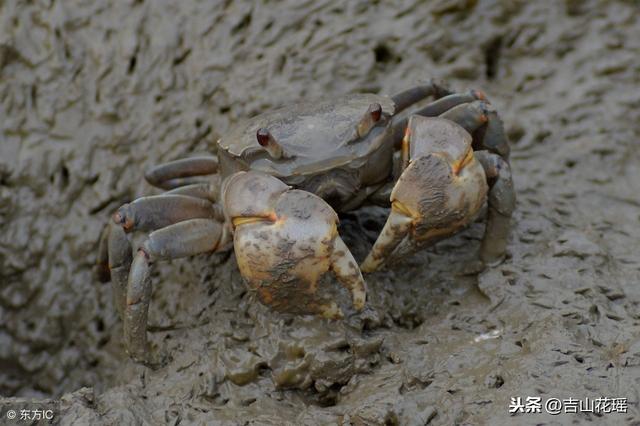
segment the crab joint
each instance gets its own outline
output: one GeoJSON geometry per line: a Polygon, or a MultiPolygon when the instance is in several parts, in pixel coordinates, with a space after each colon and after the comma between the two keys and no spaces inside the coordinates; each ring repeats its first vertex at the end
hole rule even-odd
{"type": "Polygon", "coordinates": [[[410,144],[411,132],[410,127],[407,126],[405,130],[404,135],[402,140],[401,151],[401,157],[402,161],[401,166],[401,171],[404,171],[408,167],[410,159],[410,144]]]}
{"type": "Polygon", "coordinates": [[[359,137],[364,137],[375,125],[382,117],[382,106],[378,103],[371,103],[367,111],[361,119],[357,126],[356,130],[359,137]]]}
{"type": "Polygon", "coordinates": [[[483,101],[488,102],[488,100],[486,95],[482,90],[476,89],[474,89],[470,91],[471,97],[472,95],[475,99],[483,101]]]}
{"type": "Polygon", "coordinates": [[[245,217],[241,216],[232,218],[232,223],[234,228],[242,225],[260,222],[276,222],[277,218],[275,214],[272,214],[268,216],[247,216],[245,217]]]}
{"type": "Polygon", "coordinates": [[[135,219],[134,215],[129,207],[129,204],[125,204],[119,208],[117,212],[113,214],[112,219],[115,224],[122,226],[123,230],[127,233],[131,231],[135,224],[135,219]]]}
{"type": "Polygon", "coordinates": [[[458,175],[463,168],[471,162],[474,158],[474,156],[473,149],[469,148],[464,158],[453,163],[452,168],[452,170],[455,175],[458,175]]]}
{"type": "Polygon", "coordinates": [[[261,146],[267,151],[272,158],[277,159],[286,158],[290,157],[284,150],[269,131],[268,129],[264,128],[259,128],[256,133],[256,137],[259,144],[261,146]]]}
{"type": "Polygon", "coordinates": [[[392,210],[396,211],[412,219],[415,215],[406,205],[395,199],[392,203],[392,210]]]}

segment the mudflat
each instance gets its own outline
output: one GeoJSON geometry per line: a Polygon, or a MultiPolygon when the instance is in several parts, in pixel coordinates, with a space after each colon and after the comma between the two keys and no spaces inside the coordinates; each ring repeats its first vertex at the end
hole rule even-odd
{"type": "MultiPolygon", "coordinates": [[[[0,391],[2,408],[33,398],[59,401],[58,419],[64,424],[435,424],[486,424],[561,423],[634,424],[639,421],[640,351],[640,17],[633,1],[435,1],[359,2],[286,0],[275,5],[258,2],[52,1],[38,2],[0,1],[0,391]],[[92,272],[100,231],[118,205],[153,191],[142,176],[150,165],[200,153],[214,153],[216,139],[238,120],[293,102],[354,92],[395,93],[432,77],[446,79],[455,90],[482,89],[500,113],[512,143],[511,163],[518,200],[506,261],[480,271],[476,256],[484,226],[482,219],[462,233],[381,272],[364,276],[369,286],[368,309],[341,322],[280,315],[260,305],[243,284],[232,253],[201,256],[157,265],[149,323],[153,351],[166,356],[166,365],[154,371],[128,361],[122,345],[122,330],[108,284],[100,284],[92,272]],[[508,414],[511,398],[628,398],[628,413],[592,414],[508,414]]],[[[387,216],[384,209],[365,209],[342,218],[340,232],[360,261],[387,216]]],[[[347,298],[333,282],[326,286],[347,298]]]]}

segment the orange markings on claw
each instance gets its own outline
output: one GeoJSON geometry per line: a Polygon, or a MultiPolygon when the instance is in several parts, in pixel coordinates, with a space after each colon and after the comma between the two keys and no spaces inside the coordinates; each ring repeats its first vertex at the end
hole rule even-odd
{"type": "Polygon", "coordinates": [[[402,147],[403,151],[406,150],[408,150],[409,146],[409,143],[411,135],[411,131],[409,127],[406,127],[402,141],[402,147]]]}
{"type": "Polygon", "coordinates": [[[260,222],[276,222],[278,219],[275,213],[271,213],[266,216],[258,216],[236,217],[232,218],[232,222],[234,227],[246,224],[260,222]]]}
{"type": "Polygon", "coordinates": [[[458,175],[462,169],[474,159],[473,149],[472,151],[471,147],[467,152],[465,156],[462,160],[455,162],[452,166],[453,174],[458,175]]]}

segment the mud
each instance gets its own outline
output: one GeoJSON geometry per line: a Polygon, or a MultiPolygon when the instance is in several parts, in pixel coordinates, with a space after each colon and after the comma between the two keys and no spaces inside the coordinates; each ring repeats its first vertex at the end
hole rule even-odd
{"type": "MultiPolygon", "coordinates": [[[[160,2],[18,1],[0,1],[0,392],[4,408],[28,398],[59,400],[62,424],[502,424],[567,423],[631,424],[640,422],[640,250],[640,165],[640,27],[638,7],[634,1],[434,1],[358,2],[289,0],[276,5],[253,2],[160,2]],[[477,274],[477,255],[483,222],[387,271],[365,276],[369,286],[369,309],[342,322],[279,315],[258,304],[241,281],[233,255],[204,256],[158,265],[150,317],[153,350],[168,362],[155,371],[131,363],[123,354],[121,327],[108,285],[99,284],[92,272],[101,227],[118,205],[153,191],[141,179],[148,166],[189,154],[212,152],[214,140],[239,119],[298,100],[354,92],[394,93],[429,77],[446,78],[456,89],[483,88],[502,115],[513,143],[511,160],[518,201],[506,262],[477,274]],[[508,415],[509,400],[516,395],[566,398],[627,397],[628,414],[508,415]]],[[[341,231],[356,257],[363,257],[386,212],[374,210],[342,219],[341,231]]]]}

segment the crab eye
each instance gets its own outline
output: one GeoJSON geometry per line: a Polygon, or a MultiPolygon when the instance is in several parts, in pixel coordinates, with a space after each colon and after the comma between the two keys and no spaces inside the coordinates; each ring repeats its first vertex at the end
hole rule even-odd
{"type": "Polygon", "coordinates": [[[358,137],[362,138],[370,132],[373,127],[375,127],[377,122],[379,122],[382,116],[382,106],[378,103],[371,103],[368,108],[366,112],[362,117],[356,127],[358,137]]]}
{"type": "Polygon", "coordinates": [[[292,156],[286,153],[282,147],[269,131],[268,129],[264,128],[259,128],[256,133],[256,138],[260,146],[264,148],[268,152],[271,157],[275,159],[286,158],[291,158],[292,156]]]}
{"type": "Polygon", "coordinates": [[[369,107],[369,112],[373,121],[376,122],[380,120],[382,112],[382,108],[380,104],[378,103],[372,103],[369,107]]]}
{"type": "Polygon", "coordinates": [[[271,138],[270,132],[265,128],[261,128],[257,130],[256,137],[258,142],[262,147],[266,147],[268,145],[271,138]]]}

